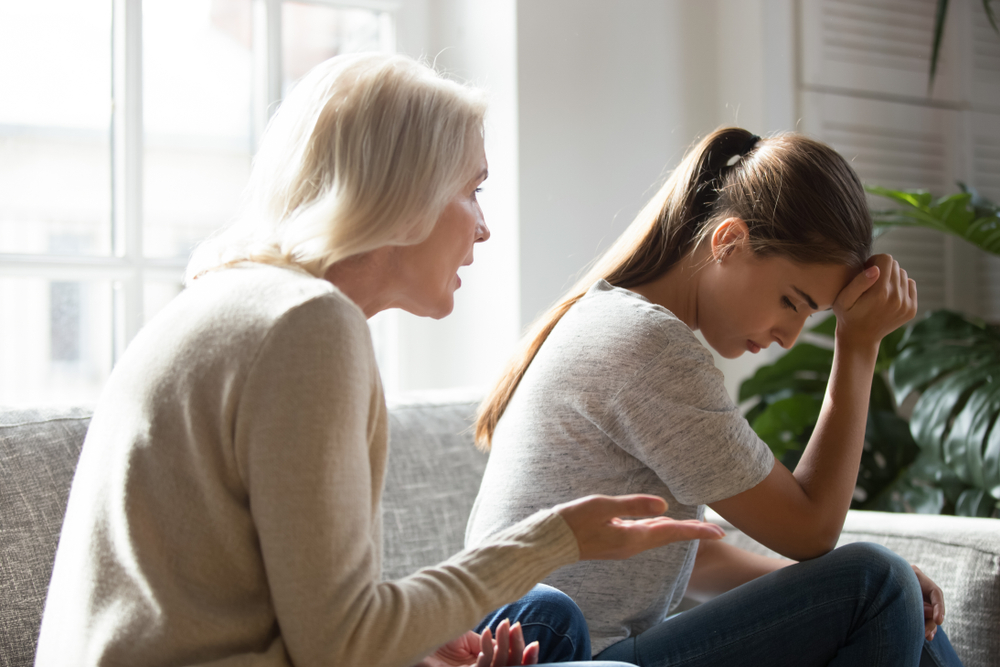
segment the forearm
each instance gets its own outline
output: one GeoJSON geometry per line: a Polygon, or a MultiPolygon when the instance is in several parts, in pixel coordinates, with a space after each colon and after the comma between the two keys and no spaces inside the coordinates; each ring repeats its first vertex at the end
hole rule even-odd
{"type": "Polygon", "coordinates": [[[700,544],[692,573],[689,582],[686,595],[699,602],[704,602],[757,578],[792,564],[795,561],[754,554],[724,542],[702,540],[700,544]]]}
{"type": "Polygon", "coordinates": [[[806,448],[793,473],[807,499],[808,520],[834,542],[841,529],[854,492],[864,440],[871,386],[878,349],[877,345],[851,345],[838,342],[825,398],[817,424],[806,448]]]}

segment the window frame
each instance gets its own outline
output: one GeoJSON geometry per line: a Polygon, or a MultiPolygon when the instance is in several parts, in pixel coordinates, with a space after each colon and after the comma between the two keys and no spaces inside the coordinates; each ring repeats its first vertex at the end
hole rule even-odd
{"type": "MultiPolygon", "coordinates": [[[[144,166],[142,0],[110,0],[112,4],[112,95],[113,107],[111,126],[111,253],[106,255],[69,256],[56,254],[0,253],[0,277],[39,278],[54,281],[108,281],[112,286],[112,318],[111,362],[113,367],[145,322],[144,288],[148,280],[180,283],[187,263],[187,258],[150,258],[143,254],[143,170],[144,166]]],[[[256,146],[270,117],[280,104],[282,85],[282,0],[251,0],[252,39],[252,142],[256,146]]],[[[301,3],[347,9],[365,9],[380,13],[383,26],[389,33],[385,40],[395,51],[395,19],[400,0],[289,0],[301,3]]]]}

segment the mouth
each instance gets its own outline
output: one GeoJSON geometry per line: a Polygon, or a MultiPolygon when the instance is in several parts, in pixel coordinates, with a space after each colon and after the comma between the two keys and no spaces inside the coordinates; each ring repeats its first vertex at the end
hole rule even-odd
{"type": "Polygon", "coordinates": [[[753,354],[757,354],[761,349],[761,347],[748,338],[747,343],[747,350],[753,354]]]}

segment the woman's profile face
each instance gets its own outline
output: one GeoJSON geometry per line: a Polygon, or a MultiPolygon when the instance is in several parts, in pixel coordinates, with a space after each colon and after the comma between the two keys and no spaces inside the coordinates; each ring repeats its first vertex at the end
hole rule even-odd
{"type": "Polygon", "coordinates": [[[794,344],[809,315],[831,308],[838,294],[855,277],[856,271],[846,266],[835,264],[802,264],[780,256],[758,257],[744,247],[737,247],[720,262],[709,265],[699,287],[698,304],[698,325],[707,342],[724,358],[736,358],[747,352],[756,353],[775,342],[786,350],[794,344]]]}
{"type": "Polygon", "coordinates": [[[454,291],[461,286],[458,268],[473,263],[473,248],[475,243],[487,240],[490,236],[476,193],[487,176],[487,163],[485,152],[480,148],[480,156],[473,176],[449,202],[439,217],[430,235],[419,244],[397,247],[395,254],[394,269],[401,291],[395,305],[413,314],[439,319],[451,313],[454,305],[454,291]]]}

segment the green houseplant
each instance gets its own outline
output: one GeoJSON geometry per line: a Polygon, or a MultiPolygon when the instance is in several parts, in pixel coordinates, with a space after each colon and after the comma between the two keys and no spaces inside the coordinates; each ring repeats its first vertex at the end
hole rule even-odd
{"type": "MultiPolygon", "coordinates": [[[[1000,413],[1000,333],[985,324],[948,311],[937,311],[887,337],[882,343],[873,382],[866,436],[853,508],[985,516],[997,516],[1000,497],[1000,426],[994,428],[1000,413]],[[913,392],[919,393],[909,424],[897,408],[913,392]]],[[[802,342],[773,364],[762,367],[740,386],[740,401],[754,401],[746,417],[785,465],[794,466],[816,423],[832,361],[832,339],[836,321],[831,317],[810,331],[819,344],[802,342]]],[[[960,184],[961,192],[937,199],[925,192],[868,188],[872,193],[892,199],[901,207],[874,213],[880,231],[899,226],[922,226],[958,236],[989,252],[1000,255],[1000,214],[996,205],[960,184]]]]}

